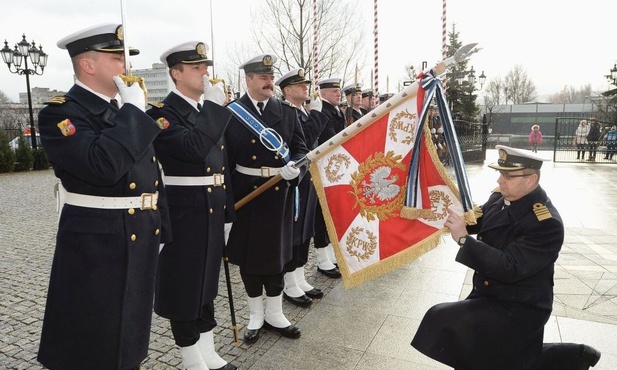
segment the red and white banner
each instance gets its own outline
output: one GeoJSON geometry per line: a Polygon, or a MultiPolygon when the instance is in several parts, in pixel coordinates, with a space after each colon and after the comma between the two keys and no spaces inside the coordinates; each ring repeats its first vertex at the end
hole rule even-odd
{"type": "Polygon", "coordinates": [[[449,178],[438,157],[432,142],[426,140],[431,135],[426,124],[419,127],[424,99],[424,90],[415,88],[406,90],[378,107],[373,111],[334,137],[327,151],[319,149],[317,156],[311,159],[310,169],[323,211],[330,239],[333,245],[346,288],[354,287],[408,263],[438,245],[442,234],[449,230],[443,226],[447,215],[445,207],[449,207],[463,215],[463,208],[456,185],[449,178]],[[418,177],[420,192],[415,208],[404,207],[409,170],[415,140],[420,140],[418,177]]]}

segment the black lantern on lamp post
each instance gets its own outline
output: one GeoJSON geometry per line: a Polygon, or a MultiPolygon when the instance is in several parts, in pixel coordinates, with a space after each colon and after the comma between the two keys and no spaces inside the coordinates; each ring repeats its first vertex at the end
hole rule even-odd
{"type": "Polygon", "coordinates": [[[38,169],[39,166],[37,153],[36,131],[34,121],[29,76],[32,75],[42,75],[45,67],[47,64],[48,55],[42,51],[42,47],[37,48],[34,42],[30,43],[26,41],[26,37],[24,33],[21,41],[15,45],[15,49],[11,50],[8,46],[8,42],[5,40],[5,45],[0,51],[3,60],[7,65],[9,72],[26,76],[27,93],[29,113],[31,143],[35,156],[34,169],[38,169]],[[30,69],[28,63],[28,56],[34,68],[30,69]]]}

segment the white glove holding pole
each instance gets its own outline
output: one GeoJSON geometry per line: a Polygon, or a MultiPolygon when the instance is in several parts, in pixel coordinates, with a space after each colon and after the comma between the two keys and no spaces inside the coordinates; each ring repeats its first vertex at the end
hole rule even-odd
{"type": "Polygon", "coordinates": [[[211,83],[208,76],[204,74],[203,78],[204,86],[204,93],[203,97],[204,101],[207,100],[212,102],[218,105],[223,106],[227,100],[224,86],[222,82],[218,82],[213,87],[211,83]]]}
{"type": "Polygon", "coordinates": [[[322,102],[321,97],[317,96],[318,97],[313,96],[311,97],[310,106],[310,110],[315,110],[319,112],[323,111],[322,110],[323,103],[322,102]]]}
{"type": "Polygon", "coordinates": [[[280,173],[282,178],[288,181],[294,179],[299,176],[300,172],[300,169],[295,167],[295,163],[294,161],[290,161],[282,168],[280,173]]]}
{"type": "Polygon", "coordinates": [[[134,83],[130,86],[127,86],[122,79],[118,76],[114,76],[113,79],[118,88],[119,94],[121,97],[123,104],[131,104],[137,107],[143,112],[145,112],[145,107],[146,105],[144,91],[140,87],[138,83],[134,83]]]}

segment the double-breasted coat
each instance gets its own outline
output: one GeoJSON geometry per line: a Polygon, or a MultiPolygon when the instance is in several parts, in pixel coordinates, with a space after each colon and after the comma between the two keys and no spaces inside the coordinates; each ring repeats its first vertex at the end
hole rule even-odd
{"type": "MultiPolygon", "coordinates": [[[[323,101],[322,112],[328,119],[324,129],[318,139],[318,146],[326,142],[345,128],[347,124],[345,114],[343,110],[339,109],[327,101],[323,101]]],[[[314,229],[315,227],[314,246],[317,248],[322,248],[327,246],[329,242],[326,226],[321,206],[318,202],[316,207],[314,229]]]]}
{"type": "MultiPolygon", "coordinates": [[[[236,211],[236,220],[233,224],[227,245],[229,261],[239,266],[243,273],[255,275],[275,275],[283,272],[284,267],[292,258],[294,204],[294,193],[293,188],[298,184],[299,178],[290,181],[282,180],[236,211]]],[[[270,178],[247,175],[235,170],[236,165],[252,168],[269,167],[281,168],[287,163],[281,156],[265,147],[255,135],[251,132],[237,118],[232,117],[225,134],[231,171],[234,198],[237,202],[266,182],[270,178]]],[[[266,105],[261,119],[267,127],[274,129],[290,149],[290,160],[297,161],[305,156],[308,151],[305,144],[302,128],[297,118],[295,108],[282,104],[278,99],[271,97],[266,105]]],[[[256,117],[260,116],[249,97],[246,93],[239,100],[256,117]]]]}
{"type": "Polygon", "coordinates": [[[61,209],[38,358],[49,369],[125,369],[136,366],[146,357],[149,341],[157,259],[160,240],[164,241],[169,229],[164,196],[158,163],[152,143],[161,130],[154,121],[135,106],[126,104],[119,110],[103,99],[75,84],[64,97],[57,98],[39,113],[39,124],[42,145],[57,177],[68,192],[105,197],[135,197],[145,193],[159,192],[158,208],[149,210],[90,208],[67,204],[61,209]]]}
{"type": "Polygon", "coordinates": [[[455,368],[468,369],[539,369],[542,351],[543,329],[552,311],[554,265],[564,240],[564,228],[559,214],[542,188],[538,186],[535,190],[504,208],[504,198],[496,191],[482,207],[483,214],[476,225],[468,227],[469,233],[477,233],[477,239],[469,237],[456,255],[457,261],[475,270],[472,291],[466,299],[458,302],[439,304],[428,310],[411,344],[426,355],[455,368]]]}
{"type": "Polygon", "coordinates": [[[227,109],[209,101],[205,101],[200,112],[175,92],[171,92],[161,104],[155,104],[147,112],[155,121],[164,122],[164,128],[153,143],[165,176],[196,177],[210,176],[223,174],[225,183],[221,186],[199,186],[165,185],[173,235],[173,241],[166,243],[159,256],[154,312],[163,317],[179,321],[190,321],[198,318],[205,303],[212,302],[217,295],[220,269],[224,245],[224,223],[233,221],[234,213],[226,151],[223,134],[231,116],[227,109]]]}
{"type": "MultiPolygon", "coordinates": [[[[299,206],[298,214],[294,221],[293,243],[294,247],[294,261],[295,267],[300,267],[306,264],[308,256],[308,245],[306,242],[314,236],[315,232],[315,216],[318,199],[315,188],[312,183],[311,175],[307,172],[298,185],[299,206]]],[[[317,148],[317,140],[323,131],[328,120],[326,115],[315,110],[311,110],[307,113],[296,106],[297,113],[304,135],[306,144],[309,150],[317,148]]]]}

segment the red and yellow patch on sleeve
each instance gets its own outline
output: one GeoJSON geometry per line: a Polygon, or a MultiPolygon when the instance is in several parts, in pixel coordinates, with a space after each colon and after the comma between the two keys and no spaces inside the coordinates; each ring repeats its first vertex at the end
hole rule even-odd
{"type": "Polygon", "coordinates": [[[57,124],[57,125],[64,136],[69,136],[73,135],[76,131],[76,129],[69,119],[66,119],[57,124]]]}
{"type": "Polygon", "coordinates": [[[170,124],[168,120],[164,117],[160,117],[160,118],[156,120],[157,125],[162,129],[164,129],[168,128],[170,124]]]}

